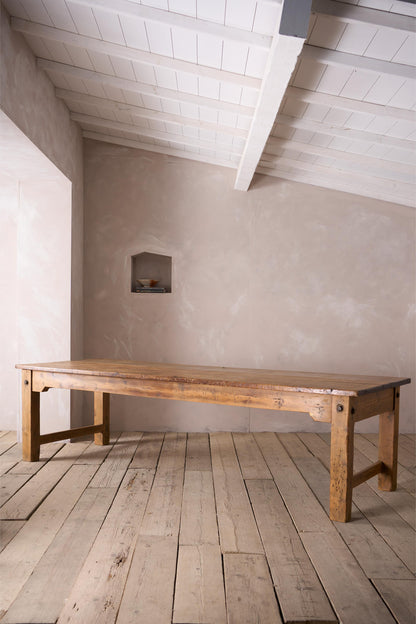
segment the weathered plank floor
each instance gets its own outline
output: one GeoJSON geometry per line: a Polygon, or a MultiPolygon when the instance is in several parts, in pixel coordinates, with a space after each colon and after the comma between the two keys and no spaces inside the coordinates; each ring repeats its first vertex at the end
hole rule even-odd
{"type": "MultiPolygon", "coordinates": [[[[13,432],[0,432],[0,623],[157,624],[272,624],[277,623],[414,624],[415,613],[415,436],[400,436],[399,488],[395,493],[378,492],[376,478],[354,489],[353,522],[346,524],[332,523],[328,517],[329,473],[329,434],[219,433],[209,434],[157,433],[115,433],[108,447],[98,447],[87,441],[42,446],[40,463],[20,462],[20,449],[13,432]]],[[[375,435],[356,435],[355,470],[377,459],[375,435]]]]}

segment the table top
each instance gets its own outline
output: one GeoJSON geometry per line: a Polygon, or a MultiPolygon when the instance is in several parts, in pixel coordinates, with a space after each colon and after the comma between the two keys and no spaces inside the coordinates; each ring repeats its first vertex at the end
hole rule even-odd
{"type": "Polygon", "coordinates": [[[162,363],[140,362],[125,360],[97,359],[84,359],[86,360],[27,364],[17,364],[15,368],[46,372],[89,375],[155,381],[235,387],[263,389],[279,391],[290,391],[350,396],[357,396],[410,383],[410,378],[402,378],[383,376],[353,375],[330,373],[321,373],[239,368],[162,363]]]}

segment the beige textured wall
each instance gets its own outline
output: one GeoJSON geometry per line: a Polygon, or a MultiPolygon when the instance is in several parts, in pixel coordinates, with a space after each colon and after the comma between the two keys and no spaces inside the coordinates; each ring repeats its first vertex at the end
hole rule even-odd
{"type": "MultiPolygon", "coordinates": [[[[21,429],[20,374],[15,368],[16,362],[53,361],[70,358],[71,350],[70,304],[71,276],[71,183],[55,166],[17,127],[4,113],[0,111],[0,218],[0,402],[0,429],[21,429]]],[[[68,428],[70,424],[70,393],[49,392],[41,398],[42,408],[41,431],[45,432],[68,428]]]]}
{"type": "MultiPolygon", "coordinates": [[[[18,362],[59,361],[71,358],[71,333],[70,318],[71,296],[71,185],[67,179],[55,180],[24,181],[20,183],[18,227],[17,297],[18,362]]],[[[50,391],[41,396],[41,433],[68,429],[70,425],[70,397],[68,391],[50,391]]],[[[18,432],[21,428],[20,408],[18,414],[18,432]]]]}
{"type": "MultiPolygon", "coordinates": [[[[409,209],[340,192],[259,176],[249,193],[233,191],[234,171],[185,160],[86,140],[85,147],[85,356],[236,366],[403,376],[415,376],[415,212],[409,209]],[[130,256],[143,251],[173,256],[173,293],[163,295],[130,294],[130,256]]],[[[307,415],[161,400],[112,397],[113,429],[246,430],[321,430],[326,427],[312,421],[307,415]]],[[[402,390],[402,431],[414,429],[415,384],[402,390]]],[[[377,424],[368,421],[359,427],[372,428],[377,424]]]]}
{"type": "Polygon", "coordinates": [[[16,372],[11,364],[18,361],[17,307],[17,225],[19,202],[19,188],[18,181],[11,176],[0,172],[0,308],[0,390],[1,404],[0,429],[16,429],[17,424],[18,390],[18,380],[16,372]]]}
{"type": "MultiPolygon", "coordinates": [[[[0,108],[16,125],[50,160],[72,182],[71,257],[71,309],[67,311],[71,319],[71,357],[81,357],[83,352],[83,219],[83,180],[82,139],[80,130],[76,124],[70,120],[68,111],[64,103],[55,97],[53,85],[43,71],[37,68],[34,56],[21,36],[10,29],[9,17],[4,8],[0,6],[0,108]]],[[[74,397],[71,416],[72,423],[76,425],[81,419],[81,403],[74,397]]]]}

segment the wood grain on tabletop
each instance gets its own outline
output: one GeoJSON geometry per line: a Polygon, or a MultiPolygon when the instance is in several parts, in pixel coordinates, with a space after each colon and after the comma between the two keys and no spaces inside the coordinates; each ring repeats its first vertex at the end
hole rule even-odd
{"type": "Polygon", "coordinates": [[[26,364],[16,364],[17,368],[39,371],[70,373],[162,381],[173,381],[185,383],[193,383],[243,387],[270,388],[281,390],[306,390],[318,393],[339,394],[354,396],[368,392],[410,383],[410,379],[392,377],[292,371],[286,371],[224,367],[142,362],[123,360],[95,359],[26,364]]]}

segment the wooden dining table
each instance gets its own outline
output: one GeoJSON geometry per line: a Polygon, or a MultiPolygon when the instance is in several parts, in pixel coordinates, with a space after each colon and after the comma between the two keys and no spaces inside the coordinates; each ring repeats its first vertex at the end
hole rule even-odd
{"type": "MultiPolygon", "coordinates": [[[[391,491],[396,490],[400,386],[410,383],[409,378],[253,369],[142,362],[102,359],[85,360],[15,365],[22,370],[22,435],[23,459],[27,461],[39,461],[40,444],[94,434],[95,444],[104,445],[109,443],[110,419],[110,394],[115,394],[181,400],[269,409],[279,411],[308,413],[315,421],[331,423],[330,502],[330,519],[344,523],[350,520],[353,488],[378,474],[379,489],[391,491]],[[94,392],[94,425],[50,433],[40,434],[40,394],[52,388],[80,390],[94,392]],[[353,470],[354,444],[353,436],[355,423],[379,414],[379,460],[356,474],[353,470]]],[[[277,431],[279,416],[275,414],[277,431]]]]}

